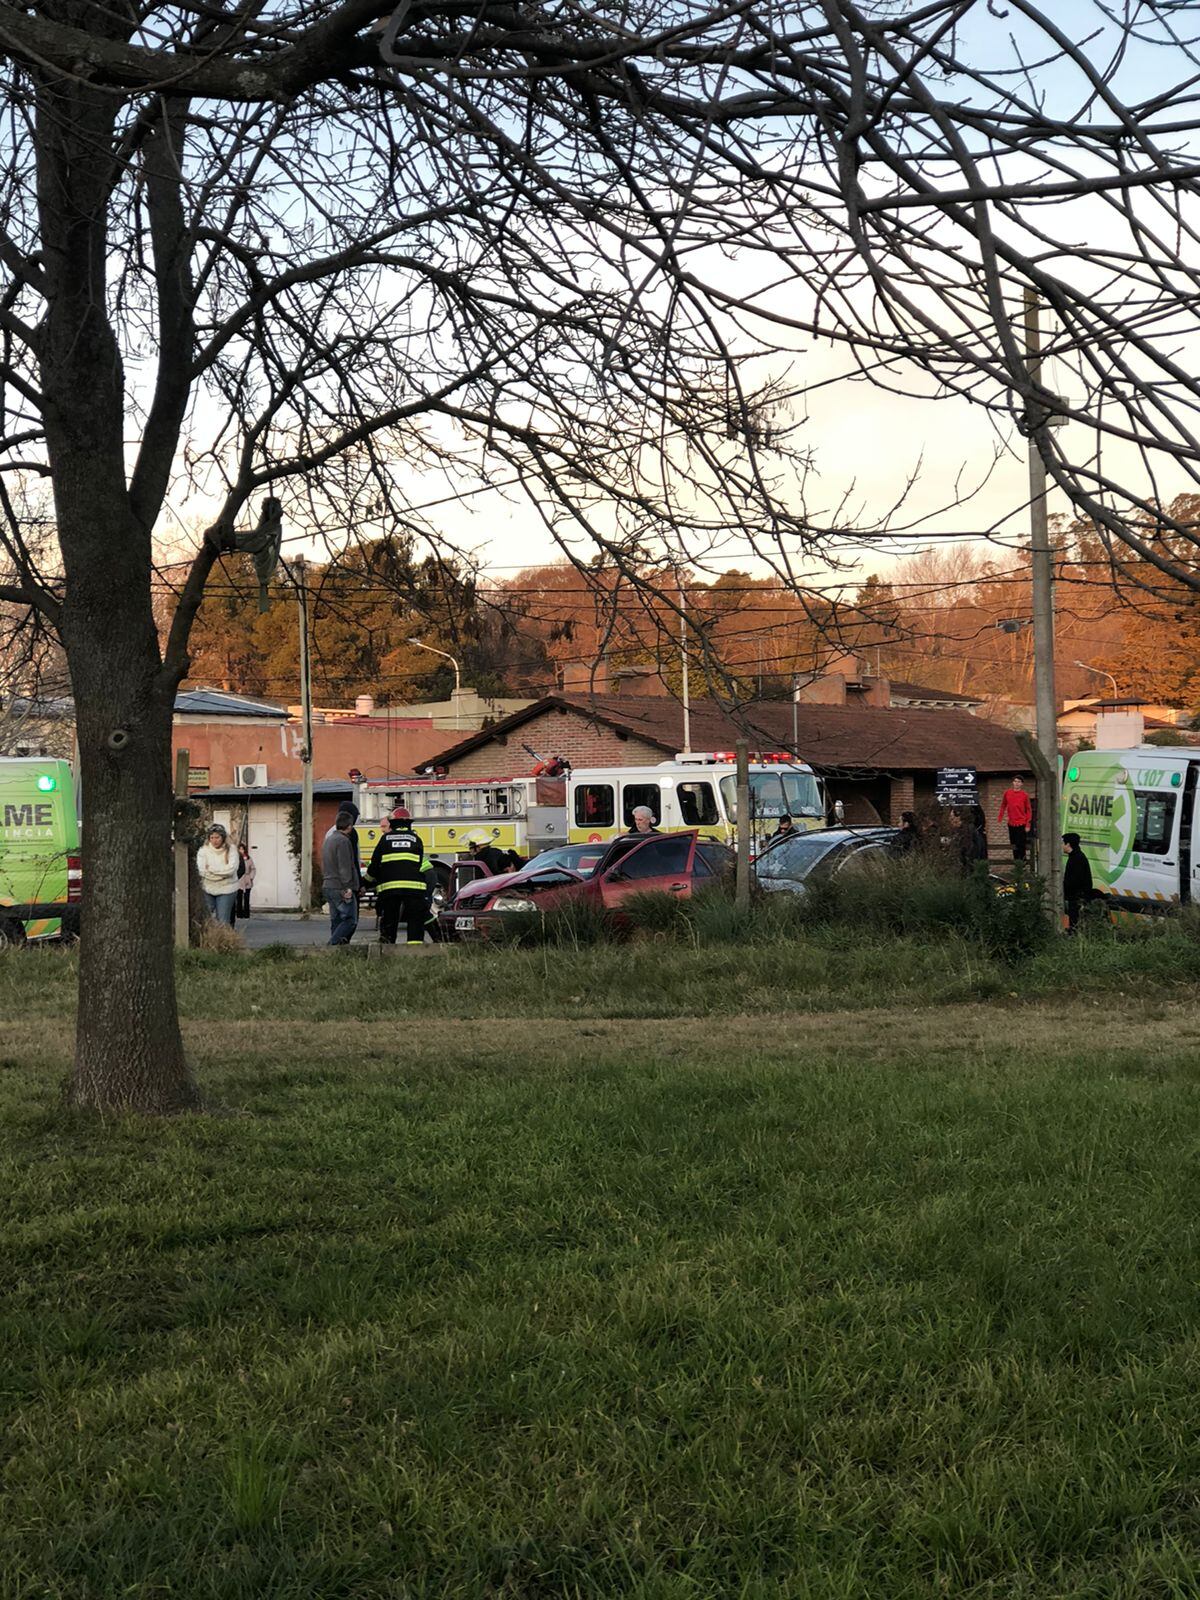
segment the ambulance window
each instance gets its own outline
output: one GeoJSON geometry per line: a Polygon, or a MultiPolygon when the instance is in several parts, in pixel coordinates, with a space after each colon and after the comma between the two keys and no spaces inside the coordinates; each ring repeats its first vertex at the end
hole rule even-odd
{"type": "Polygon", "coordinates": [[[575,826],[586,828],[605,828],[613,825],[615,816],[614,795],[613,785],[606,783],[579,784],[575,792],[575,826]]]}
{"type": "Polygon", "coordinates": [[[658,783],[632,783],[623,786],[622,797],[622,810],[625,826],[632,829],[634,825],[633,812],[635,808],[644,806],[649,808],[653,816],[653,822],[657,826],[661,819],[661,791],[658,783]]]}
{"type": "Polygon", "coordinates": [[[1176,798],[1175,794],[1160,794],[1143,791],[1135,791],[1137,819],[1132,849],[1136,852],[1149,855],[1166,855],[1171,849],[1176,798]]]}
{"type": "Polygon", "coordinates": [[[715,796],[711,782],[694,780],[680,783],[676,786],[681,818],[684,825],[690,827],[715,825],[720,821],[715,796]]]}

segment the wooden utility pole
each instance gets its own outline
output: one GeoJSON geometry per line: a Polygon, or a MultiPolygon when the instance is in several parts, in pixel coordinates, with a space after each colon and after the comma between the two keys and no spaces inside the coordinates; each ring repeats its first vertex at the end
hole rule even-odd
{"type": "MultiPolygon", "coordinates": [[[[175,830],[174,851],[174,943],[176,949],[188,949],[190,943],[189,844],[179,837],[179,822],[177,817],[175,830]]],[[[176,752],[174,787],[175,802],[187,801],[190,764],[190,750],[181,749],[176,752]]]]}
{"type": "MultiPolygon", "coordinates": [[[[1056,929],[1061,925],[1062,909],[1057,727],[1054,651],[1055,635],[1053,550],[1050,537],[1046,497],[1046,471],[1038,441],[1050,419],[1042,403],[1031,400],[1026,413],[1028,443],[1031,528],[1031,567],[1035,695],[1037,743],[1043,759],[1038,771],[1037,867],[1046,885],[1048,903],[1056,929]]],[[[1039,301],[1035,290],[1027,286],[1024,293],[1026,367],[1032,384],[1041,388],[1042,356],[1039,301]]]]}
{"type": "Polygon", "coordinates": [[[299,617],[299,643],[302,713],[302,749],[300,755],[302,766],[300,865],[300,916],[305,919],[311,915],[312,887],[313,810],[312,725],[311,681],[306,586],[306,562],[302,556],[295,561],[299,617]]]}
{"type": "Polygon", "coordinates": [[[690,694],[688,644],[687,609],[686,593],[681,582],[678,590],[680,606],[680,636],[683,720],[683,751],[686,755],[691,753],[690,711],[690,694]]]}
{"type": "Polygon", "coordinates": [[[751,834],[749,767],[749,746],[747,740],[741,739],[735,742],[736,776],[736,905],[739,911],[747,911],[750,903],[750,858],[751,834]]]}

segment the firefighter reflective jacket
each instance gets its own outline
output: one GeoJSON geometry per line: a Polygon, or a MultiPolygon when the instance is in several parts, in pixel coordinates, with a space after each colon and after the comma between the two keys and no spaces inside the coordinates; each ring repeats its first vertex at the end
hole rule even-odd
{"type": "Polygon", "coordinates": [[[372,854],[368,871],[378,893],[389,891],[415,891],[424,893],[426,888],[424,873],[424,847],[420,838],[412,829],[400,824],[381,835],[372,854]]]}

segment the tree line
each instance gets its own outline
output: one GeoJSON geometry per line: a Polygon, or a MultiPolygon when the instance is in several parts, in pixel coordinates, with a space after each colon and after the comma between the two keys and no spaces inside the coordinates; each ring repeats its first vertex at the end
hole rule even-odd
{"type": "MultiPolygon", "coordinates": [[[[318,704],[347,705],[361,692],[393,705],[446,697],[453,685],[452,668],[409,642],[415,637],[458,658],[464,682],[486,694],[535,697],[564,686],[608,694],[641,677],[652,692],[679,694],[685,650],[692,695],[724,695],[735,702],[787,698],[796,683],[843,653],[857,656],[867,674],[1001,703],[1033,701],[1033,665],[1028,551],[965,544],[927,550],[892,563],[890,575],[795,589],[735,567],[714,578],[641,566],[631,575],[615,565],[548,564],[490,581],[457,562],[420,558],[398,540],[380,539],[308,569],[313,683],[318,704]]],[[[1115,573],[1110,553],[1090,523],[1060,521],[1057,530],[1057,683],[1065,699],[1111,694],[1113,677],[1119,692],[1200,710],[1200,606],[1192,589],[1169,582],[1134,554],[1115,573]]],[[[295,588],[285,577],[274,586],[267,611],[259,615],[248,576],[235,562],[214,576],[193,630],[191,681],[289,703],[299,696],[299,632],[295,588]]],[[[1171,520],[1189,524],[1200,510],[1200,497],[1186,496],[1171,504],[1171,520]]],[[[162,617],[170,619],[172,596],[164,588],[162,617]]]]}

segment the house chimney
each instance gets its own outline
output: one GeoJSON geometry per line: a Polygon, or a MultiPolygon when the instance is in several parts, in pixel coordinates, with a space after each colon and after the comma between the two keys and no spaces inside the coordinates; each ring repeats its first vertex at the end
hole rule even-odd
{"type": "Polygon", "coordinates": [[[1094,744],[1097,750],[1120,750],[1137,748],[1145,739],[1144,715],[1139,706],[1125,708],[1100,708],[1096,716],[1094,744]]]}
{"type": "Polygon", "coordinates": [[[373,696],[368,694],[359,694],[355,700],[355,715],[363,717],[368,717],[374,714],[375,708],[375,701],[373,696]]]}

